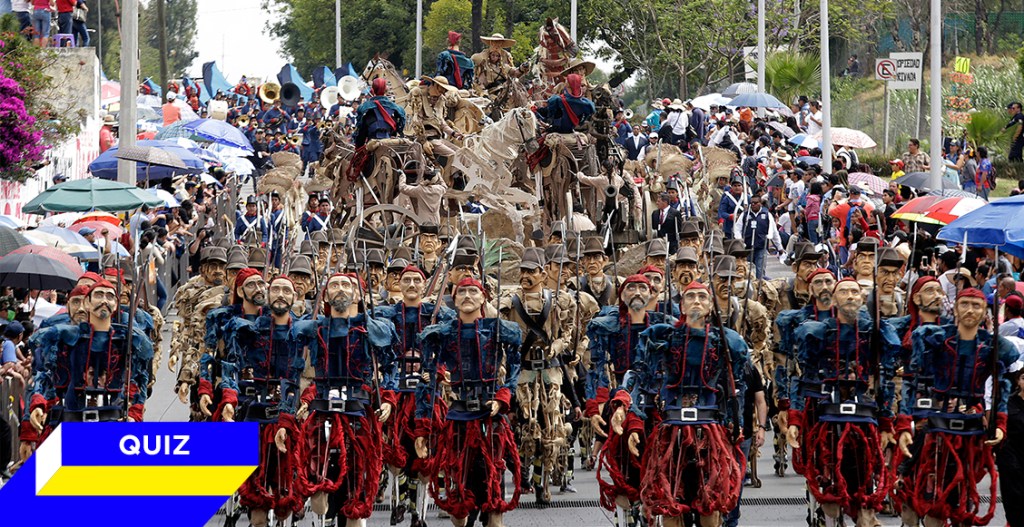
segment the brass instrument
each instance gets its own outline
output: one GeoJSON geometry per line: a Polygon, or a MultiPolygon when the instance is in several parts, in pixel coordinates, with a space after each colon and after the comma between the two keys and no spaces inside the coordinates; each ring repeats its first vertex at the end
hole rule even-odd
{"type": "Polygon", "coordinates": [[[264,102],[271,104],[278,100],[281,95],[281,86],[278,84],[271,81],[260,86],[258,92],[259,98],[264,102]]]}
{"type": "Polygon", "coordinates": [[[301,146],[303,139],[303,135],[296,133],[289,137],[288,141],[291,145],[296,146],[301,146]]]}
{"type": "Polygon", "coordinates": [[[295,107],[299,102],[301,98],[301,93],[297,84],[291,83],[285,83],[280,90],[280,99],[283,105],[287,107],[295,107]]]}
{"type": "Polygon", "coordinates": [[[241,127],[246,127],[249,125],[250,121],[250,116],[245,114],[238,116],[237,119],[237,125],[241,127]]]}

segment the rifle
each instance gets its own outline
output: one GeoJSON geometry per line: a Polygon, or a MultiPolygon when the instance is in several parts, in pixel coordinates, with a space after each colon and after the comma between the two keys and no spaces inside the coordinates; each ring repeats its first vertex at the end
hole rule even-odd
{"type": "MultiPolygon", "coordinates": [[[[730,433],[732,441],[736,443],[740,437],[742,430],[740,426],[741,413],[741,409],[736,390],[735,378],[733,374],[731,352],[726,334],[724,321],[717,304],[717,300],[712,289],[711,295],[712,297],[711,302],[714,316],[716,320],[719,333],[722,361],[723,359],[723,367],[727,376],[727,386],[724,387],[729,391],[728,398],[728,406],[726,410],[731,410],[734,417],[730,433]]],[[[730,281],[730,293],[731,291],[731,279],[730,281]]],[[[722,413],[727,415],[727,411],[722,413]]]]}
{"type": "MultiPolygon", "coordinates": [[[[999,317],[999,297],[998,292],[993,295],[992,311],[993,325],[990,363],[992,383],[992,406],[988,421],[988,427],[987,434],[990,439],[995,439],[997,430],[996,419],[998,412],[998,407],[1001,396],[1001,369],[999,361],[999,328],[1000,324],[999,317]]],[[[998,278],[999,260],[999,250],[997,245],[995,248],[995,257],[992,271],[998,278]]],[[[966,243],[964,249],[966,252],[966,243]]]]}
{"type": "MultiPolygon", "coordinates": [[[[454,260],[456,243],[452,243],[449,248],[450,256],[441,263],[444,266],[442,282],[446,282],[448,278],[450,270],[454,260]]],[[[435,302],[434,308],[431,317],[431,325],[436,324],[438,315],[442,300],[439,295],[435,302]]],[[[428,287],[428,291],[424,295],[425,297],[430,295],[438,278],[442,273],[435,272],[431,283],[428,287]]],[[[457,234],[453,242],[457,242],[458,236],[457,234]]]]}
{"type": "Polygon", "coordinates": [[[357,277],[356,282],[362,296],[363,310],[365,314],[367,330],[363,337],[363,345],[364,351],[371,357],[372,373],[372,378],[371,382],[372,390],[372,394],[375,398],[375,405],[379,412],[382,404],[382,396],[379,377],[379,366],[376,355],[371,348],[369,341],[369,329],[370,323],[374,318],[373,312],[374,308],[372,292],[369,288],[369,270],[366,243],[364,240],[363,245],[363,272],[367,279],[367,288],[364,290],[362,283],[357,277]]]}
{"type": "MultiPolygon", "coordinates": [[[[870,352],[875,362],[875,368],[873,374],[873,380],[875,388],[875,401],[879,410],[883,410],[884,398],[882,394],[881,376],[882,360],[881,315],[880,310],[880,299],[878,289],[877,271],[878,267],[880,251],[876,251],[873,269],[873,292],[872,290],[873,303],[871,307],[872,311],[873,326],[871,329],[869,345],[870,352]]],[[[859,338],[859,324],[855,322],[855,338],[859,338]]],[[[811,300],[812,309],[817,309],[813,297],[811,300]]],[[[840,331],[837,324],[837,332],[840,331]]]]}
{"type": "MultiPolygon", "coordinates": [[[[562,272],[564,267],[564,259],[559,265],[559,271],[557,276],[553,302],[557,303],[561,285],[562,272]]],[[[571,385],[568,390],[570,395],[570,401],[574,408],[580,408],[581,406],[575,391],[571,385]]],[[[568,385],[570,378],[568,368],[563,359],[560,366],[563,376],[563,383],[568,385]]],[[[575,340],[570,341],[571,351],[571,355],[575,356],[575,340]]],[[[576,310],[576,315],[578,316],[579,307],[577,303],[576,310]]],[[[574,328],[577,325],[574,320],[574,328]]]]}
{"type": "Polygon", "coordinates": [[[666,238],[666,249],[665,272],[664,287],[665,299],[663,308],[666,315],[671,316],[672,312],[671,305],[672,272],[671,259],[669,255],[668,245],[668,241],[666,238]]]}

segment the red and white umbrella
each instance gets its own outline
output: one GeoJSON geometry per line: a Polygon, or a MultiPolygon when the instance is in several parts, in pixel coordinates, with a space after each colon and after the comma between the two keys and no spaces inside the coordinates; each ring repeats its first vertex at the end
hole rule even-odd
{"type": "Polygon", "coordinates": [[[860,172],[856,172],[848,175],[848,180],[851,185],[857,185],[862,187],[866,186],[874,195],[881,195],[888,187],[888,183],[879,177],[868,173],[860,172]]]}
{"type": "Polygon", "coordinates": [[[952,197],[945,198],[929,207],[923,216],[937,222],[948,225],[961,216],[973,211],[987,204],[985,200],[979,198],[967,197],[952,197]]]}
{"type": "Polygon", "coordinates": [[[920,196],[907,202],[896,211],[891,217],[899,220],[906,221],[939,224],[937,220],[926,216],[928,210],[935,204],[944,199],[940,196],[920,196]]]}
{"type": "MultiPolygon", "coordinates": [[[[831,130],[831,141],[833,145],[845,146],[860,149],[877,147],[877,143],[865,133],[861,131],[842,127],[833,127],[831,130]]],[[[818,133],[814,137],[820,141],[822,138],[822,134],[818,133]]]]}

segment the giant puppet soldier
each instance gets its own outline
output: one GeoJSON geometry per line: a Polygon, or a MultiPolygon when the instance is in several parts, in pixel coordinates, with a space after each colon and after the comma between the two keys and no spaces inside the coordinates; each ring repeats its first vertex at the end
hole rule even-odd
{"type": "Polygon", "coordinates": [[[913,486],[908,510],[903,517],[914,525],[923,517],[925,527],[987,525],[993,516],[995,509],[997,476],[992,451],[1005,437],[1010,383],[1005,374],[1019,355],[1016,347],[1005,337],[993,338],[991,333],[980,326],[986,319],[987,308],[985,295],[977,288],[966,288],[958,294],[954,305],[956,324],[923,326],[913,332],[913,352],[909,363],[917,377],[912,395],[914,404],[901,405],[897,428],[900,450],[910,461],[913,486]],[[991,478],[990,502],[987,512],[982,512],[978,484],[987,476],[991,478]],[[995,379],[997,384],[987,396],[986,383],[995,379]],[[991,411],[986,422],[987,397],[992,397],[991,411]]]}
{"type": "Polygon", "coordinates": [[[456,88],[469,90],[473,85],[475,64],[472,59],[459,49],[459,42],[462,35],[454,31],[449,31],[447,37],[449,45],[447,50],[442,51],[438,55],[436,63],[437,68],[436,75],[444,77],[450,85],[456,88]]]}
{"type": "Polygon", "coordinates": [[[302,430],[301,448],[308,456],[299,472],[306,493],[311,494],[312,511],[330,520],[339,515],[351,526],[364,525],[372,510],[382,471],[381,423],[387,421],[396,405],[396,350],[397,335],[391,321],[373,317],[370,309],[362,310],[367,285],[356,275],[337,273],[328,278],[324,295],[326,316],[296,323],[294,332],[301,349],[308,348],[309,360],[315,371],[313,383],[303,391],[297,415],[311,413],[302,430]]]}
{"type": "MultiPolygon", "coordinates": [[[[392,512],[391,525],[397,525],[403,522],[405,510],[412,509],[412,527],[425,526],[421,516],[423,512],[420,497],[426,498],[426,489],[419,491],[420,476],[427,471],[426,464],[416,456],[414,445],[416,436],[416,390],[421,381],[422,357],[419,335],[429,326],[439,322],[446,322],[454,318],[454,312],[446,307],[438,306],[422,300],[427,278],[421,269],[409,264],[400,273],[399,284],[401,297],[399,302],[379,308],[379,317],[393,322],[398,334],[398,350],[397,405],[394,416],[384,425],[385,444],[383,450],[384,459],[398,479],[399,502],[392,512]]],[[[443,417],[444,404],[437,404],[432,418],[437,425],[443,417]]],[[[442,403],[440,398],[434,402],[442,403]]]]}
{"type": "MultiPolygon", "coordinates": [[[[914,331],[924,326],[933,325],[940,326],[950,324],[953,320],[942,316],[943,307],[947,297],[941,283],[934,276],[921,276],[912,285],[907,305],[908,316],[888,319],[900,341],[901,347],[897,365],[897,373],[903,385],[900,391],[899,408],[900,415],[909,413],[916,419],[925,419],[929,410],[926,396],[924,408],[916,408],[914,404],[914,394],[917,388],[918,377],[911,364],[914,331]]],[[[905,464],[905,457],[897,448],[891,464],[896,475],[892,496],[896,510],[900,510],[907,525],[917,525],[916,516],[911,505],[914,488],[913,477],[913,461],[905,464]]],[[[922,376],[920,382],[931,382],[929,376],[922,376]]],[[[922,390],[928,391],[928,386],[921,386],[922,390]]]]}
{"type": "Polygon", "coordinates": [[[88,323],[62,324],[43,329],[32,337],[41,358],[40,367],[27,394],[29,423],[40,434],[48,424],[53,428],[62,422],[142,421],[149,373],[147,365],[153,354],[151,341],[142,331],[114,322],[118,307],[118,297],[115,287],[107,280],[99,280],[91,286],[86,296],[89,313],[88,323]]]}
{"type": "Polygon", "coordinates": [[[584,242],[581,264],[585,273],[572,283],[572,287],[588,294],[596,300],[601,307],[613,306],[618,303],[616,291],[621,281],[619,277],[605,273],[604,269],[608,261],[601,238],[597,237],[588,237],[584,242]]]}
{"type": "Polygon", "coordinates": [[[406,119],[405,111],[387,96],[387,81],[383,78],[377,78],[372,81],[371,90],[372,97],[361,105],[357,111],[357,124],[353,139],[356,147],[362,147],[370,140],[379,140],[399,136],[403,133],[406,119]]]}
{"type": "MultiPolygon", "coordinates": [[[[599,442],[598,469],[597,473],[601,496],[601,505],[608,510],[618,509],[620,516],[630,515],[632,525],[637,519],[635,504],[640,500],[641,458],[631,454],[620,426],[609,429],[608,422],[616,404],[628,406],[629,393],[622,390],[627,372],[633,369],[637,356],[641,333],[653,325],[674,323],[675,319],[661,312],[646,310],[652,296],[651,283],[642,275],[632,275],[626,279],[619,291],[619,306],[594,318],[587,328],[591,365],[587,373],[585,415],[590,421],[599,442]],[[605,480],[603,474],[606,470],[610,480],[605,480]]],[[[649,433],[657,422],[655,393],[651,391],[637,394],[635,403],[646,413],[646,419],[640,419],[637,432],[649,433]]],[[[643,443],[636,447],[642,452],[643,443]]]]}
{"type": "Polygon", "coordinates": [[[811,493],[828,519],[837,520],[844,513],[855,518],[857,527],[872,527],[891,485],[890,472],[884,459],[883,446],[892,440],[894,391],[892,382],[899,345],[894,331],[885,320],[874,322],[866,311],[861,311],[863,298],[860,287],[852,277],[837,282],[834,292],[835,317],[820,322],[806,321],[799,327],[795,344],[801,384],[808,387],[806,399],[799,397],[792,398],[788,416],[787,440],[793,449],[803,448],[803,473],[811,493]],[[812,394],[811,385],[817,387],[817,394],[812,394]]]}
{"type": "Polygon", "coordinates": [[[420,263],[420,267],[428,278],[432,278],[443,260],[443,256],[445,244],[439,237],[440,228],[436,225],[421,225],[417,237],[417,244],[421,254],[420,263]]]}
{"type": "MultiPolygon", "coordinates": [[[[774,284],[778,293],[778,302],[776,306],[765,306],[770,313],[780,313],[787,310],[801,309],[811,301],[811,293],[809,287],[809,276],[819,268],[818,261],[821,256],[810,243],[798,242],[795,246],[792,266],[795,276],[788,279],[776,280],[774,284]]],[[[796,362],[792,347],[779,348],[779,336],[783,333],[777,329],[774,333],[774,342],[775,390],[774,399],[779,412],[778,419],[781,429],[785,431],[788,427],[786,420],[790,403],[788,392],[778,392],[789,385],[788,378],[796,376],[796,362]]]]}
{"type": "Polygon", "coordinates": [[[482,283],[473,277],[461,279],[454,291],[458,318],[428,327],[421,336],[423,359],[423,376],[417,388],[417,437],[415,444],[418,457],[425,459],[428,455],[428,446],[435,449],[429,490],[439,507],[450,514],[454,525],[460,527],[473,523],[478,515],[486,515],[487,527],[501,527],[504,513],[516,507],[520,494],[520,461],[510,423],[507,416],[520,372],[521,331],[515,323],[485,316],[486,292],[482,283]],[[450,388],[453,398],[443,424],[437,428],[431,418],[442,383],[450,388]],[[512,498],[505,502],[503,483],[505,469],[511,471],[513,483],[512,498]]]}
{"type": "Polygon", "coordinates": [[[709,287],[692,282],[682,293],[685,323],[677,326],[666,324],[655,325],[640,335],[636,358],[624,388],[630,391],[624,402],[613,398],[612,427],[624,435],[629,453],[638,458],[646,419],[656,412],[659,422],[646,438],[640,495],[648,515],[662,515],[665,526],[682,527],[685,514],[699,515],[701,527],[719,526],[722,516],[737,506],[744,475],[744,464],[737,452],[742,420],[739,403],[745,392],[744,371],[748,358],[747,346],[738,334],[712,319],[713,297],[709,287]],[[657,410],[644,409],[639,401],[650,396],[652,391],[661,403],[657,410]]]}
{"type": "MultiPolygon", "coordinates": [[[[783,477],[788,464],[786,451],[787,445],[785,434],[786,430],[784,417],[790,406],[790,398],[820,397],[820,390],[811,385],[805,386],[801,385],[795,375],[796,355],[795,345],[797,329],[806,321],[824,321],[833,316],[833,293],[837,278],[826,268],[819,268],[807,275],[812,302],[799,309],[787,310],[780,313],[776,320],[780,350],[783,350],[789,364],[778,364],[769,377],[778,388],[779,399],[777,408],[779,412],[775,437],[775,472],[778,477],[783,477]]],[[[803,474],[802,458],[798,455],[802,452],[798,449],[794,454],[794,467],[798,474],[803,474]]],[[[808,414],[805,410],[805,420],[808,414]]]]}
{"type": "Polygon", "coordinates": [[[565,467],[560,466],[561,451],[571,433],[571,425],[565,422],[565,410],[572,407],[570,402],[575,394],[572,390],[571,379],[566,379],[567,369],[576,363],[576,355],[572,340],[572,325],[576,315],[576,306],[570,294],[557,289],[553,291],[545,288],[545,258],[542,248],[531,247],[525,250],[520,263],[520,290],[500,303],[500,309],[503,317],[518,324],[524,336],[521,353],[522,367],[516,393],[517,409],[519,420],[520,455],[524,466],[533,465],[532,485],[538,503],[545,504],[551,502],[549,485],[556,474],[564,474],[565,467]]]}
{"type": "MultiPolygon", "coordinates": [[[[240,317],[233,318],[231,348],[225,360],[221,361],[222,405],[234,400],[238,410],[234,420],[260,423],[260,463],[257,469],[240,488],[241,505],[249,508],[251,526],[262,527],[268,526],[268,511],[273,510],[277,519],[283,522],[293,513],[300,511],[304,502],[295,475],[301,461],[298,448],[299,426],[294,413],[299,390],[294,369],[301,371],[304,362],[291,334],[294,319],[290,311],[296,296],[295,286],[288,277],[280,276],[270,282],[267,309],[253,321],[240,317]]],[[[248,280],[263,280],[257,274],[248,280]]]]}
{"type": "Polygon", "coordinates": [[[735,295],[735,283],[744,277],[737,271],[739,263],[734,256],[722,255],[714,258],[711,283],[718,312],[722,315],[725,326],[738,332],[744,336],[750,347],[751,359],[761,375],[766,378],[771,374],[771,359],[769,337],[771,322],[764,306],[756,300],[749,297],[745,298],[735,295]]]}

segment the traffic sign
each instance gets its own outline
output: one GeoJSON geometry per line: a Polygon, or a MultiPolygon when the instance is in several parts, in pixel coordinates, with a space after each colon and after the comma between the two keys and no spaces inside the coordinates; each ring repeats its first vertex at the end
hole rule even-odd
{"type": "Polygon", "coordinates": [[[895,80],[896,76],[896,62],[887,58],[876,58],[875,73],[875,79],[877,80],[888,81],[895,80]]]}

